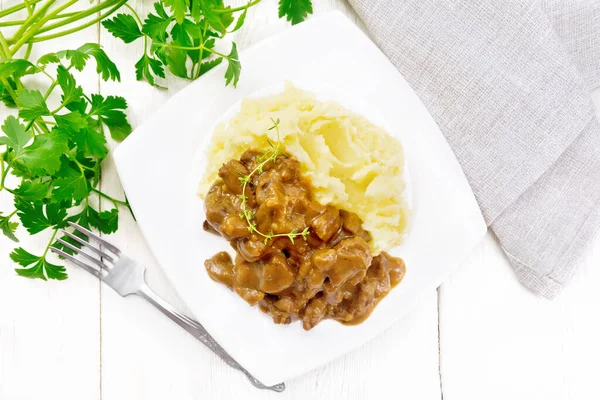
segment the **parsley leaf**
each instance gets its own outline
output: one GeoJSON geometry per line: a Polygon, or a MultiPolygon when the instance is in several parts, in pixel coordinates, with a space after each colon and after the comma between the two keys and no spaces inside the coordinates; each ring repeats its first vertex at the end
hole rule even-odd
{"type": "Polygon", "coordinates": [[[18,238],[15,236],[15,232],[18,226],[18,222],[10,222],[10,218],[8,217],[3,216],[1,212],[0,213],[0,230],[2,230],[3,234],[10,239],[15,242],[19,242],[18,238]]]}
{"type": "Polygon", "coordinates": [[[37,68],[30,62],[26,60],[22,59],[5,59],[0,61],[0,80],[6,79],[10,78],[15,79],[19,78],[23,76],[37,72],[37,68]]]}
{"type": "Polygon", "coordinates": [[[50,182],[48,181],[43,182],[40,178],[35,180],[23,180],[20,186],[14,190],[15,193],[20,199],[28,201],[36,201],[41,200],[48,196],[50,189],[50,182]]]}
{"type": "Polygon", "coordinates": [[[68,200],[73,199],[76,203],[87,197],[91,189],[88,185],[88,182],[85,176],[82,172],[71,167],[66,167],[61,172],[61,176],[53,181],[54,188],[52,192],[53,200],[58,201],[68,200]]]}
{"type": "Polygon", "coordinates": [[[4,122],[2,126],[2,131],[7,135],[4,137],[0,137],[0,145],[5,144],[12,148],[16,153],[20,152],[22,148],[26,146],[33,136],[31,132],[25,130],[25,126],[19,123],[19,121],[13,116],[9,116],[4,122]]]}
{"type": "Polygon", "coordinates": [[[222,34],[226,32],[227,27],[230,26],[234,19],[231,12],[222,12],[231,9],[230,7],[225,7],[222,0],[201,0],[201,9],[204,17],[208,23],[213,29],[222,34]],[[217,10],[221,12],[214,12],[217,10]]]}
{"type": "Polygon", "coordinates": [[[36,90],[19,89],[16,93],[17,95],[16,103],[20,107],[19,116],[20,117],[28,121],[34,120],[38,117],[51,114],[40,91],[36,90]]]}
{"type": "Polygon", "coordinates": [[[122,13],[116,15],[114,18],[103,21],[102,25],[114,36],[121,39],[126,43],[130,43],[143,36],[143,35],[135,19],[131,15],[122,13]]]}
{"type": "Polygon", "coordinates": [[[18,210],[17,215],[28,232],[33,235],[53,226],[53,225],[58,224],[66,217],[67,212],[61,204],[54,205],[45,205],[40,202],[34,202],[26,201],[17,197],[15,200],[15,208],[18,210]]]}
{"type": "Polygon", "coordinates": [[[116,231],[118,226],[118,212],[117,208],[106,211],[98,212],[92,208],[88,206],[88,219],[90,226],[94,227],[103,233],[108,234],[112,233],[116,231]]]}
{"type": "Polygon", "coordinates": [[[155,83],[155,75],[162,78],[165,78],[164,68],[160,60],[152,58],[145,53],[135,65],[136,73],[136,79],[139,80],[145,79],[153,86],[157,86],[155,83]]]}
{"type": "Polygon", "coordinates": [[[307,18],[308,14],[312,14],[313,10],[311,0],[279,0],[279,18],[286,17],[287,21],[291,22],[293,26],[303,21],[307,18]]]}
{"type": "Polygon", "coordinates": [[[238,18],[234,27],[235,28],[228,33],[232,33],[240,29],[243,25],[244,24],[248,9],[246,8],[238,18]]]}
{"type": "Polygon", "coordinates": [[[25,268],[17,268],[16,271],[18,275],[30,278],[37,278],[45,280],[49,279],[62,280],[66,279],[68,277],[64,267],[52,264],[46,260],[45,256],[38,257],[26,251],[22,248],[17,248],[10,254],[10,258],[15,262],[25,268]]]}
{"type": "Polygon", "coordinates": [[[203,0],[191,0],[190,11],[191,9],[191,15],[192,19],[196,22],[200,22],[202,14],[201,11],[201,1],[203,0]]]}
{"type": "MultiPolygon", "coordinates": [[[[165,47],[164,58],[163,60],[167,65],[169,69],[174,75],[185,78],[188,78],[188,69],[186,64],[188,56],[195,55],[197,60],[198,50],[184,50],[182,49],[165,47]]],[[[190,25],[194,28],[198,27],[186,19],[183,24],[175,24],[171,30],[171,34],[173,38],[173,43],[180,46],[187,47],[192,47],[194,44],[188,32],[190,25]]],[[[195,62],[191,56],[193,62],[195,62]]]]}
{"type": "Polygon", "coordinates": [[[116,66],[108,57],[99,45],[95,43],[87,43],[74,50],[60,51],[56,53],[57,58],[65,58],[70,60],[72,66],[79,71],[82,71],[86,64],[91,55],[96,61],[97,66],[96,70],[101,76],[104,81],[113,80],[120,81],[120,74],[116,66]]]}
{"type": "Polygon", "coordinates": [[[49,133],[35,136],[33,143],[16,154],[13,161],[19,164],[35,176],[51,175],[60,169],[60,156],[68,150],[67,138],[59,132],[53,131],[49,133]]]}
{"type": "Polygon", "coordinates": [[[3,85],[5,84],[0,82],[0,100],[8,107],[13,108],[17,106],[13,98],[8,89],[10,87],[13,91],[17,89],[16,84],[14,80],[9,78],[5,82],[9,85],[3,85]]]}
{"type": "Polygon", "coordinates": [[[56,53],[49,53],[42,56],[38,59],[38,65],[40,65],[44,66],[48,64],[55,63],[59,63],[60,59],[56,53]]]}
{"type": "Polygon", "coordinates": [[[104,158],[108,153],[108,149],[106,145],[107,142],[103,134],[96,131],[96,130],[88,128],[80,131],[75,135],[75,142],[79,150],[82,151],[85,156],[91,157],[95,157],[104,158]]]}
{"type": "Polygon", "coordinates": [[[57,124],[58,128],[74,136],[76,132],[86,128],[88,126],[88,122],[86,118],[78,111],[74,111],[69,113],[61,115],[55,115],[54,118],[57,124]]]}
{"type": "Polygon", "coordinates": [[[142,28],[142,32],[148,35],[153,39],[157,39],[162,42],[166,41],[167,34],[167,30],[169,26],[172,22],[172,18],[167,15],[161,2],[157,2],[153,4],[157,14],[149,13],[144,23],[142,28]]]}
{"type": "Polygon", "coordinates": [[[183,21],[190,5],[190,0],[163,0],[163,2],[166,6],[170,8],[174,15],[176,19],[177,23],[181,24],[183,21]]]}
{"type": "Polygon", "coordinates": [[[57,66],[57,81],[63,92],[62,101],[63,105],[67,105],[73,102],[81,100],[83,93],[81,87],[77,86],[74,78],[72,74],[68,72],[66,68],[61,65],[57,66]]]}
{"type": "Polygon", "coordinates": [[[127,104],[124,98],[117,96],[107,96],[105,99],[102,95],[93,94],[91,97],[92,101],[91,108],[89,113],[90,117],[95,115],[99,117],[102,123],[106,124],[109,129],[112,138],[119,141],[123,140],[131,133],[132,129],[131,125],[127,121],[126,115],[122,110],[127,109],[127,104]]]}
{"type": "Polygon", "coordinates": [[[241,65],[239,61],[236,45],[235,43],[232,43],[232,48],[227,58],[228,65],[227,69],[225,73],[226,85],[232,83],[234,87],[236,87],[240,76],[241,70],[241,65]]]}
{"type": "MultiPolygon", "coordinates": [[[[25,60],[0,60],[0,100],[10,106],[19,106],[18,116],[8,116],[1,125],[0,137],[0,164],[2,173],[0,177],[0,191],[5,190],[13,195],[15,210],[9,214],[0,214],[0,231],[11,240],[18,241],[16,233],[18,225],[17,218],[28,233],[33,235],[52,229],[54,234],[40,257],[21,248],[15,249],[11,255],[12,259],[23,267],[16,270],[18,274],[29,278],[48,279],[63,279],[67,277],[64,267],[49,262],[47,255],[55,239],[58,229],[65,228],[68,220],[77,220],[82,226],[92,226],[103,232],[115,232],[118,224],[118,209],[99,212],[90,207],[88,199],[92,189],[98,185],[100,176],[100,164],[108,152],[103,127],[107,126],[113,138],[122,139],[132,131],[124,112],[128,105],[123,98],[113,96],[85,95],[73,76],[71,68],[82,70],[92,57],[96,62],[96,70],[104,80],[119,80],[119,72],[98,44],[88,43],[74,50],[65,50],[44,55],[35,65],[25,60]],[[24,75],[43,73],[54,81],[43,90],[34,89],[21,79],[24,75]],[[69,217],[68,213],[77,205],[80,209],[69,217]],[[58,64],[55,70],[45,67],[53,63],[58,64]],[[10,172],[12,179],[5,179],[10,172]]],[[[96,193],[111,200],[114,204],[128,207],[128,202],[116,200],[94,188],[96,193]]],[[[37,85],[47,82],[45,77],[35,81],[37,85]]]]}
{"type": "Polygon", "coordinates": [[[223,58],[218,58],[210,61],[204,62],[203,62],[200,67],[200,75],[202,75],[218,65],[222,62],[223,58]]]}

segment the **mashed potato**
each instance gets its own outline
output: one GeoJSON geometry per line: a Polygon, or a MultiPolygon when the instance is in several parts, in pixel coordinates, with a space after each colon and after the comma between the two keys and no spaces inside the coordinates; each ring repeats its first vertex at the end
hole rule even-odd
{"type": "Polygon", "coordinates": [[[294,156],[300,161],[303,174],[311,180],[318,201],[322,204],[331,204],[339,208],[354,212],[364,221],[363,227],[372,233],[372,245],[375,254],[393,247],[401,242],[407,227],[408,209],[402,195],[405,188],[403,177],[403,150],[401,144],[382,128],[374,125],[364,118],[334,102],[322,102],[317,100],[315,95],[287,84],[285,90],[278,94],[258,99],[247,99],[243,101],[240,112],[229,122],[216,127],[207,155],[207,168],[199,188],[199,194],[203,197],[218,177],[218,171],[222,164],[230,160],[239,158],[248,149],[268,149],[267,139],[274,143],[277,139],[276,130],[268,130],[273,124],[271,120],[279,118],[280,137],[285,152],[294,156]]]}

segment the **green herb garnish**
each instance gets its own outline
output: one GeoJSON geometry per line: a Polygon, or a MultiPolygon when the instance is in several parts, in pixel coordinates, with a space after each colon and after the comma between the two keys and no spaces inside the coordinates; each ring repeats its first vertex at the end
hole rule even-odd
{"type": "Polygon", "coordinates": [[[281,143],[279,129],[280,119],[274,120],[272,118],[273,126],[269,130],[275,129],[277,133],[277,142],[274,146],[269,140],[268,142],[272,149],[271,151],[265,153],[258,159],[259,163],[248,175],[242,175],[238,177],[242,185],[242,193],[238,196],[241,200],[241,209],[240,218],[245,219],[248,225],[248,232],[255,233],[263,237],[265,245],[271,239],[278,237],[288,237],[293,244],[296,237],[301,236],[305,241],[310,234],[307,226],[301,232],[295,229],[288,233],[275,234],[272,232],[264,233],[258,230],[255,222],[253,221],[254,215],[251,211],[247,209],[247,202],[246,189],[251,180],[253,175],[257,174],[259,175],[263,173],[263,168],[267,163],[271,162],[275,163],[279,154],[281,154],[281,143]]]}
{"type": "MultiPolygon", "coordinates": [[[[103,26],[116,37],[128,44],[142,38],[144,45],[144,53],[135,65],[137,80],[144,79],[154,86],[159,86],[156,78],[165,78],[167,70],[176,76],[192,80],[196,79],[223,62],[228,63],[224,76],[226,85],[232,84],[235,88],[239,80],[242,69],[235,41],[231,43],[228,51],[218,51],[219,43],[229,34],[237,31],[244,25],[249,9],[258,4],[261,0],[252,0],[242,6],[233,8],[224,4],[222,0],[162,0],[154,3],[154,12],[148,14],[143,20],[133,8],[125,4],[131,14],[122,13],[102,22],[103,26]]],[[[312,0],[279,0],[279,18],[285,18],[293,24],[303,21],[312,11],[312,0]]]]}
{"type": "MultiPolygon", "coordinates": [[[[58,230],[67,227],[67,221],[72,221],[86,227],[93,227],[104,233],[116,232],[118,221],[118,205],[129,207],[128,202],[114,199],[96,188],[100,179],[101,163],[108,153],[104,131],[105,126],[115,140],[123,140],[132,130],[123,111],[127,108],[126,101],[120,97],[84,93],[72,74],[72,70],[82,70],[93,59],[96,65],[96,70],[104,80],[120,80],[119,71],[98,44],[88,43],[78,48],[44,55],[35,63],[23,58],[12,58],[12,51],[0,34],[0,42],[4,43],[0,52],[0,96],[5,105],[18,108],[18,115],[7,117],[1,127],[0,142],[0,190],[10,193],[14,198],[14,209],[5,215],[0,212],[0,229],[10,239],[19,242],[16,232],[19,221],[31,236],[50,229],[50,240],[39,257],[19,247],[10,254],[10,258],[21,266],[16,271],[19,275],[31,278],[63,280],[67,278],[65,267],[49,262],[46,257],[51,245],[70,251],[55,241],[58,230]],[[45,90],[28,88],[20,79],[28,75],[38,75],[47,82],[45,90]],[[99,212],[89,202],[94,195],[109,199],[116,207],[110,210],[99,212]],[[59,90],[61,94],[59,101],[50,101],[50,95],[59,90]]],[[[79,247],[79,243],[63,236],[68,242],[79,247]]]]}

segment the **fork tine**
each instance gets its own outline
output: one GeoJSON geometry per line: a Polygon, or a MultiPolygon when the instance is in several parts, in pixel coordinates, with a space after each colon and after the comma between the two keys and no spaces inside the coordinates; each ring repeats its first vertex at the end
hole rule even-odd
{"type": "Polygon", "coordinates": [[[86,253],[80,249],[63,240],[59,238],[55,240],[60,243],[64,246],[75,252],[77,255],[81,255],[82,256],[93,263],[100,268],[108,270],[109,268],[108,266],[103,263],[99,260],[86,253]]]}
{"type": "Polygon", "coordinates": [[[84,234],[92,238],[102,244],[112,252],[117,255],[120,255],[120,250],[116,247],[108,242],[104,240],[89,230],[75,223],[69,221],[68,224],[72,227],[84,234]]]}
{"type": "Polygon", "coordinates": [[[68,260],[77,265],[91,274],[100,279],[103,279],[103,274],[98,270],[82,262],[61,250],[54,247],[50,247],[51,251],[68,260]]]}
{"type": "Polygon", "coordinates": [[[96,254],[107,259],[109,261],[114,263],[114,259],[108,254],[100,250],[93,246],[89,243],[81,238],[67,231],[62,230],[62,233],[75,241],[91,250],[96,254]]]}

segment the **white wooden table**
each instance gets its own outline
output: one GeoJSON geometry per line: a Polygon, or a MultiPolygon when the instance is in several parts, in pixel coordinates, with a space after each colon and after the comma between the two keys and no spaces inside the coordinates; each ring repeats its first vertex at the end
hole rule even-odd
{"type": "MultiPolygon", "coordinates": [[[[0,400],[25,399],[67,400],[168,399],[377,399],[381,398],[462,400],[479,399],[586,399],[599,397],[600,355],[600,239],[596,242],[570,286],[553,302],[537,297],[520,286],[491,233],[446,284],[430,294],[410,314],[374,340],[326,366],[287,383],[286,393],[279,394],[256,391],[241,373],[231,369],[198,342],[139,298],[123,299],[83,271],[69,266],[70,278],[64,282],[40,282],[17,277],[7,256],[14,243],[0,236],[0,400]]],[[[130,120],[135,127],[188,82],[169,78],[169,91],[160,91],[134,79],[134,64],[141,54],[141,44],[126,46],[95,25],[76,36],[36,47],[34,55],[79,45],[85,42],[100,42],[121,70],[122,83],[104,83],[89,71],[77,79],[89,91],[126,96],[130,120]]],[[[183,308],[148,251],[138,229],[126,212],[121,213],[120,230],[109,239],[148,267],[149,284],[165,297],[183,308]]],[[[244,29],[236,33],[237,46],[242,49],[290,26],[276,16],[276,0],[266,0],[250,10],[244,29]]],[[[338,8],[358,23],[356,15],[344,0],[314,0],[315,15],[338,8]]],[[[111,159],[106,162],[101,189],[120,197],[122,193],[111,159]]],[[[47,237],[29,238],[22,232],[22,244],[34,250],[47,241],[47,237]]],[[[144,15],[152,5],[149,0],[129,2],[144,15]]],[[[9,208],[10,198],[0,199],[1,209],[9,208]]],[[[595,92],[596,104],[600,106],[600,92],[595,92]]],[[[0,6],[11,4],[10,0],[0,0],[0,6]]]]}

